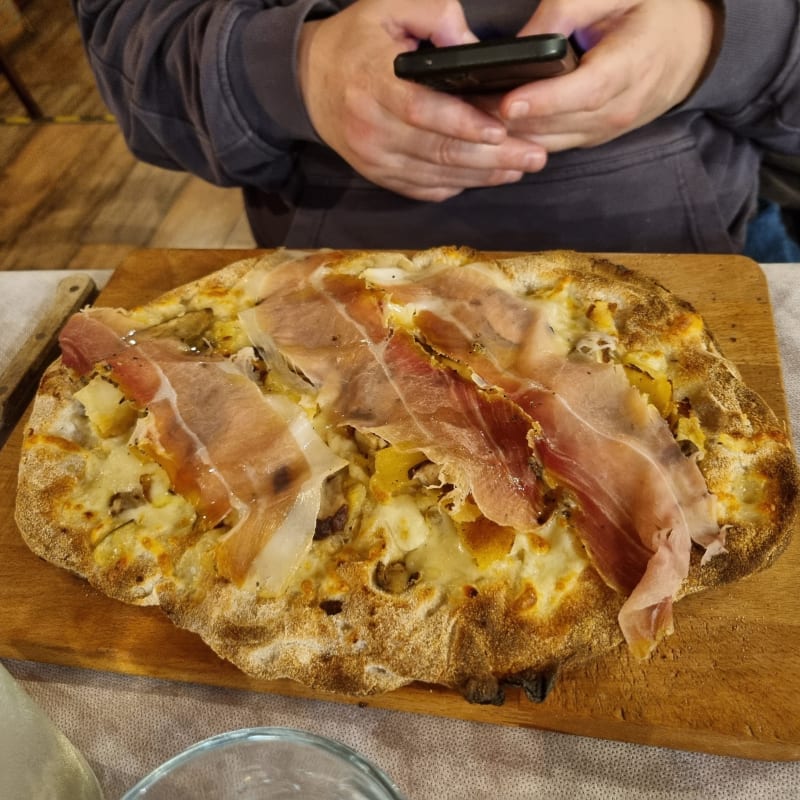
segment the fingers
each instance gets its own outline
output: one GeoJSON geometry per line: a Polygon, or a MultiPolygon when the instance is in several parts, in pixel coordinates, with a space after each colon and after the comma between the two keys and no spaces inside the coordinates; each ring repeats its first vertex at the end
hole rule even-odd
{"type": "Polygon", "coordinates": [[[504,175],[507,180],[517,180],[523,173],[539,171],[545,165],[546,155],[543,149],[537,145],[533,151],[535,156],[528,155],[532,152],[530,143],[512,138],[501,148],[485,145],[477,145],[434,135],[426,138],[410,137],[408,143],[398,142],[391,156],[382,162],[386,168],[405,176],[407,169],[413,167],[417,178],[426,179],[438,178],[446,185],[467,187],[502,182],[504,175]],[[413,143],[423,145],[420,149],[406,146],[413,143]]]}
{"type": "Polygon", "coordinates": [[[465,171],[458,171],[451,174],[437,170],[432,170],[428,164],[415,165],[410,162],[402,174],[409,177],[400,177],[395,173],[384,177],[377,173],[373,179],[376,184],[413,199],[438,202],[454,197],[465,189],[481,186],[498,186],[517,182],[522,178],[523,172],[497,171],[482,173],[475,170],[471,175],[465,171]]]}
{"type": "Polygon", "coordinates": [[[430,40],[435,46],[448,46],[472,43],[478,40],[468,26],[461,3],[456,0],[448,0],[438,3],[420,2],[398,4],[399,8],[391,10],[391,15],[383,21],[384,28],[395,41],[406,41],[411,40],[413,44],[422,40],[430,40]]]}
{"type": "Polygon", "coordinates": [[[584,56],[577,70],[568,75],[523,86],[503,97],[498,106],[498,116],[506,122],[510,133],[546,147],[549,152],[604,143],[652,121],[685,99],[697,83],[709,58],[714,32],[714,17],[707,3],[702,0],[544,0],[524,31],[528,33],[556,29],[568,35],[578,30],[597,42],[584,56]]]}
{"type": "MultiPolygon", "coordinates": [[[[486,170],[538,171],[544,164],[546,153],[540,146],[519,138],[510,137],[500,121],[460,99],[420,87],[411,87],[398,108],[395,94],[385,95],[377,105],[361,105],[363,129],[350,133],[350,139],[360,139],[366,147],[373,146],[379,152],[411,156],[440,166],[486,170]]],[[[350,120],[356,124],[360,115],[354,114],[350,120]]]]}
{"type": "Polygon", "coordinates": [[[504,97],[499,107],[503,119],[518,120],[527,117],[559,116],[602,109],[619,98],[640,76],[637,72],[641,65],[635,63],[636,49],[630,23],[622,26],[619,19],[637,3],[626,0],[614,3],[610,0],[544,0],[524,30],[543,32],[555,26],[565,35],[572,35],[577,29],[592,26],[595,31],[602,30],[603,35],[598,45],[585,54],[577,70],[567,75],[546,81],[528,84],[504,97]]]}
{"type": "Polygon", "coordinates": [[[407,124],[421,130],[459,138],[467,142],[494,144],[500,144],[507,136],[506,128],[501,121],[459,98],[405,81],[397,80],[391,90],[375,96],[377,101],[386,114],[403,121],[407,124]]]}
{"type": "Polygon", "coordinates": [[[566,36],[574,34],[576,30],[597,24],[601,20],[616,17],[626,13],[641,0],[542,0],[529,22],[519,31],[517,35],[531,35],[547,33],[560,33],[566,36]]]}
{"type": "Polygon", "coordinates": [[[504,119],[513,121],[528,118],[535,118],[545,125],[549,117],[551,122],[556,118],[583,112],[597,111],[613,102],[628,88],[630,81],[625,55],[611,48],[594,50],[585,56],[583,64],[574,72],[544,81],[528,84],[507,94],[499,104],[499,112],[504,119]]]}
{"type": "Polygon", "coordinates": [[[434,188],[464,188],[496,185],[517,181],[524,173],[538,171],[544,167],[547,153],[540,145],[515,137],[506,136],[499,145],[467,141],[460,138],[421,129],[413,125],[404,124],[384,110],[377,118],[365,123],[365,127],[360,130],[350,130],[347,135],[349,141],[359,141],[357,158],[375,183],[386,186],[392,179],[396,184],[429,185],[434,188]]]}

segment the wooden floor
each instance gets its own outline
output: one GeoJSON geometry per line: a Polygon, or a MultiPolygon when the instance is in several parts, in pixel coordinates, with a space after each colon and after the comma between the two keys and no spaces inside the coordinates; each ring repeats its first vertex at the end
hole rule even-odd
{"type": "MultiPolygon", "coordinates": [[[[187,174],[160,169],[138,162],[128,151],[114,121],[17,123],[26,113],[4,76],[0,77],[0,270],[84,268],[115,268],[134,248],[155,247],[245,248],[254,246],[238,190],[215,187],[187,174]]],[[[98,117],[108,115],[88,67],[68,0],[29,0],[21,6],[29,30],[3,50],[48,118],[65,116],[98,117]]]]}

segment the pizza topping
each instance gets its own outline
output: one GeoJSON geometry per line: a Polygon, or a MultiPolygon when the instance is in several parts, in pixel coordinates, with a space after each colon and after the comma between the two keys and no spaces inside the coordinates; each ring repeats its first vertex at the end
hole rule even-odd
{"type": "Polygon", "coordinates": [[[370,489],[378,500],[387,500],[394,494],[401,491],[410,491],[419,487],[419,483],[414,482],[414,477],[423,464],[430,464],[423,454],[413,450],[409,451],[396,447],[390,446],[379,449],[375,452],[373,458],[374,470],[370,479],[370,489]]]}
{"type": "MultiPolygon", "coordinates": [[[[645,653],[671,624],[671,604],[687,573],[692,538],[708,548],[707,557],[723,549],[711,497],[693,460],[685,458],[663,419],[672,402],[671,384],[646,370],[638,357],[619,367],[613,302],[592,302],[576,332],[559,317],[551,322],[542,303],[521,297],[507,280],[487,265],[441,266],[416,272],[412,261],[386,266],[379,259],[356,272],[334,271],[340,254],[289,254],[283,262],[248,277],[247,292],[257,305],[238,314],[243,329],[265,362],[268,387],[299,399],[311,394],[328,423],[378,438],[369,483],[372,496],[386,503],[410,488],[413,472],[424,465],[425,487],[439,487],[439,500],[454,519],[473,502],[481,518],[456,523],[460,537],[476,562],[484,568],[512,550],[515,531],[534,529],[548,522],[563,485],[575,496],[577,528],[597,570],[610,585],[629,596],[619,621],[632,648],[645,653]]],[[[65,329],[65,362],[84,372],[92,358],[108,358],[114,379],[149,412],[136,429],[136,444],[167,469],[177,490],[191,499],[209,527],[226,520],[235,526],[218,548],[219,571],[241,584],[250,571],[269,575],[268,560],[282,565],[277,572],[285,577],[308,546],[307,536],[294,540],[285,530],[298,524],[326,539],[332,526],[318,521],[321,481],[340,465],[320,441],[313,479],[302,455],[296,463],[285,454],[305,441],[286,439],[288,424],[263,411],[265,447],[260,480],[245,486],[225,466],[245,457],[229,432],[222,438],[216,422],[232,415],[216,408],[232,405],[231,376],[219,361],[159,352],[145,370],[142,355],[172,341],[177,332],[196,346],[212,321],[207,309],[198,309],[135,333],[127,316],[115,311],[85,312],[65,329]],[[191,420],[178,403],[184,392],[209,391],[219,382],[225,403],[191,401],[204,411],[191,420]],[[308,480],[316,490],[306,506],[300,496],[308,480]],[[139,396],[129,381],[138,368],[139,396]]],[[[263,394],[252,381],[241,378],[252,403],[264,406],[263,394]]],[[[266,581],[271,591],[283,585],[280,578],[266,581]]]]}
{"type": "Polygon", "coordinates": [[[655,377],[645,370],[633,363],[625,363],[624,367],[627,381],[642,394],[646,396],[648,401],[656,408],[662,418],[668,417],[673,401],[671,383],[662,375],[656,373],[655,377]]]}
{"type": "Polygon", "coordinates": [[[60,332],[59,339],[63,363],[81,375],[86,375],[93,369],[96,363],[128,346],[126,337],[133,333],[134,328],[129,317],[116,309],[100,308],[86,309],[71,316],[60,332]]]}
{"type": "Polygon", "coordinates": [[[461,379],[455,371],[439,367],[406,333],[394,332],[384,354],[384,368],[403,394],[405,417],[392,416],[367,422],[369,429],[388,441],[398,443],[410,440],[433,462],[440,466],[442,482],[455,487],[449,496],[457,509],[470,494],[484,515],[495,523],[525,529],[536,525],[542,492],[536,469],[531,466],[533,454],[528,443],[531,421],[500,393],[483,393],[475,384],[461,379]]]}
{"type": "Polygon", "coordinates": [[[387,329],[379,298],[367,292],[361,278],[322,271],[312,281],[294,282],[293,292],[280,284],[271,295],[266,281],[262,286],[263,298],[257,307],[245,313],[249,329],[256,328],[265,332],[285,357],[319,389],[318,404],[334,424],[372,433],[402,450],[421,452],[440,467],[441,481],[458,488],[452,499],[457,506],[470,492],[485,515],[499,524],[523,528],[535,525],[542,490],[530,461],[533,455],[527,442],[530,420],[500,394],[481,392],[473,382],[463,380],[454,370],[441,367],[406,331],[387,329]]]}
{"type": "Polygon", "coordinates": [[[346,504],[342,504],[335,513],[329,516],[319,518],[316,520],[313,540],[318,541],[326,539],[335,534],[342,532],[345,528],[348,517],[348,508],[346,504]]]}
{"type": "MultiPolygon", "coordinates": [[[[192,502],[206,527],[214,527],[225,520],[232,528],[219,544],[217,556],[219,573],[242,585],[247,578],[266,592],[279,592],[310,543],[319,509],[322,483],[329,474],[345,464],[326,448],[297,407],[283,398],[265,398],[258,386],[222,358],[201,358],[185,351],[164,326],[156,326],[154,337],[130,330],[130,322],[116,312],[79,314],[67,329],[68,361],[84,371],[91,360],[99,360],[126,397],[146,412],[135,428],[132,442],[166,470],[176,490],[192,502]]],[[[207,315],[189,315],[194,330],[199,319],[204,329],[207,315]]]]}
{"type": "MultiPolygon", "coordinates": [[[[629,596],[620,616],[620,625],[632,650],[644,656],[671,627],[671,605],[688,573],[691,540],[709,547],[709,554],[722,550],[721,535],[715,517],[714,501],[694,461],[686,458],[657,410],[631,385],[621,367],[578,353],[569,354],[541,306],[532,301],[519,310],[521,300],[505,291],[516,325],[510,326],[498,293],[498,279],[471,265],[457,270],[444,269],[402,282],[395,271],[388,282],[383,274],[370,273],[396,301],[415,306],[414,322],[426,342],[436,350],[471,367],[482,385],[501,387],[542,430],[534,437],[536,452],[555,479],[571,488],[578,499],[579,531],[599,572],[610,585],[629,596]]],[[[663,387],[652,391],[663,402],[663,387]]]]}
{"type": "Polygon", "coordinates": [[[143,333],[149,338],[163,338],[179,340],[189,349],[196,351],[205,349],[204,337],[214,322],[213,312],[207,307],[202,309],[192,310],[160,323],[141,329],[136,333],[143,333]]]}
{"type": "Polygon", "coordinates": [[[139,489],[137,490],[116,492],[111,496],[109,504],[109,512],[113,518],[126,511],[128,511],[142,505],[146,500],[144,493],[139,489]]]}
{"type": "MultiPolygon", "coordinates": [[[[176,490],[192,502],[208,527],[213,527],[223,520],[231,509],[231,495],[222,473],[208,448],[219,418],[213,412],[225,402],[221,387],[227,388],[227,376],[220,361],[199,360],[183,352],[178,345],[170,341],[144,340],[136,346],[127,347],[106,359],[105,369],[124,394],[146,413],[137,424],[132,440],[136,447],[149,455],[166,470],[176,490]],[[217,388],[218,398],[208,397],[211,406],[195,406],[191,399],[214,393],[212,387],[217,388]]],[[[230,437],[219,442],[219,447],[231,447],[230,437]]]]}
{"type": "Polygon", "coordinates": [[[714,501],[694,460],[686,459],[663,418],[627,380],[621,367],[577,359],[554,359],[545,348],[528,348],[523,374],[544,382],[544,388],[526,388],[514,395],[538,420],[545,434],[536,442],[544,464],[572,488],[580,500],[580,532],[601,575],[613,586],[630,595],[620,615],[620,624],[632,650],[644,655],[671,626],[671,604],[688,572],[692,540],[709,547],[719,536],[714,501]]]}
{"type": "Polygon", "coordinates": [[[376,585],[383,590],[391,594],[399,594],[405,591],[419,579],[419,572],[415,571],[410,571],[406,564],[401,561],[396,561],[389,564],[381,562],[377,565],[374,577],[376,585]]]}
{"type": "Polygon", "coordinates": [[[101,376],[95,376],[82,388],[76,392],[74,396],[82,405],[88,417],[100,436],[106,438],[121,435],[129,431],[136,420],[138,412],[134,405],[130,403],[115,385],[101,376]]]}
{"type": "MultiPolygon", "coordinates": [[[[217,558],[223,565],[230,554],[231,573],[235,580],[246,577],[246,585],[272,595],[282,592],[302,557],[311,545],[321,504],[321,493],[326,480],[330,475],[346,466],[346,462],[331,451],[316,432],[304,412],[287,399],[279,396],[269,395],[264,398],[275,414],[287,423],[287,430],[293,441],[292,451],[301,454],[305,461],[293,478],[291,491],[288,486],[281,486],[282,497],[292,497],[292,504],[276,531],[261,521],[253,531],[242,532],[238,524],[224,539],[217,558]],[[298,485],[296,474],[304,478],[298,485]]],[[[259,439],[257,447],[274,448],[283,434],[273,429],[264,440],[259,439]]],[[[262,504],[257,494],[256,513],[266,511],[271,523],[273,511],[262,504]]],[[[254,440],[248,437],[249,448],[253,446],[254,440]]],[[[260,455],[255,461],[269,458],[260,455]]],[[[248,467],[254,461],[251,454],[248,467]]]]}

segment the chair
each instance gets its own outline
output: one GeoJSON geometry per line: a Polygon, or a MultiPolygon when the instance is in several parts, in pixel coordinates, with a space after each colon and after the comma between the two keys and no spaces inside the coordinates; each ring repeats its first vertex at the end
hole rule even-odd
{"type": "Polygon", "coordinates": [[[11,64],[8,58],[3,52],[2,48],[0,48],[0,73],[4,74],[12,88],[32,119],[39,119],[44,116],[40,107],[36,101],[30,93],[22,80],[11,64]]]}

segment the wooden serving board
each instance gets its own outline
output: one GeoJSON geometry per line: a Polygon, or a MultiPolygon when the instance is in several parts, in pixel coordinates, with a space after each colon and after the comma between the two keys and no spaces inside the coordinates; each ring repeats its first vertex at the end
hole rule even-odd
{"type": "MultiPolygon", "coordinates": [[[[0,454],[0,656],[307,697],[502,724],[531,727],[688,750],[772,760],[800,760],[800,593],[796,589],[800,566],[800,536],[772,568],[733,586],[685,599],[676,606],[676,632],[645,663],[636,663],[622,647],[588,667],[563,671],[547,701],[535,706],[517,689],[509,689],[503,707],[472,706],[448,690],[415,685],[370,699],[322,695],[288,681],[263,682],[251,679],[212,653],[196,635],[175,628],[158,609],[131,607],[100,595],[83,581],[34,557],[23,543],[12,520],[21,433],[20,425],[0,454]]],[[[747,382],[785,419],[786,413],[780,366],[766,282],[758,266],[745,258],[722,256],[619,256],[612,259],[654,276],[702,312],[724,351],[738,364],[747,382]]],[[[234,251],[149,250],[133,253],[101,293],[100,304],[130,306],[252,253],[234,251]]]]}

